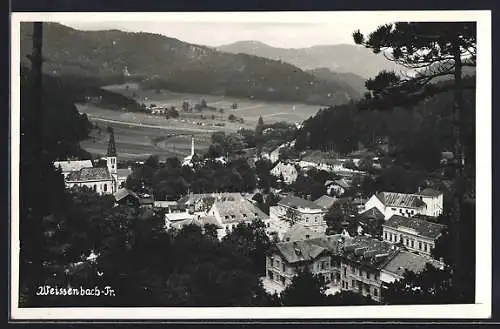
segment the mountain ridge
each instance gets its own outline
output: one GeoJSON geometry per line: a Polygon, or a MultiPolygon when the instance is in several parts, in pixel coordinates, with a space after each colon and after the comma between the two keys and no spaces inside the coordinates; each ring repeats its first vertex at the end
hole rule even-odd
{"type": "MultiPolygon", "coordinates": [[[[144,87],[151,89],[168,89],[174,91],[245,97],[264,100],[294,101],[324,106],[345,103],[359,98],[362,93],[343,81],[324,81],[288,63],[246,54],[232,54],[218,51],[209,47],[185,42],[159,34],[139,32],[125,32],[117,30],[81,31],[56,23],[44,23],[44,38],[43,51],[45,72],[61,76],[65,75],[100,79],[111,85],[124,79],[124,67],[132,75],[127,79],[138,79],[144,87]]],[[[21,60],[26,62],[31,49],[30,23],[21,23],[21,60]]]]}
{"type": "Polygon", "coordinates": [[[372,51],[361,46],[345,44],[321,45],[315,45],[310,47],[298,48],[282,48],[271,46],[259,41],[249,40],[242,40],[230,44],[222,45],[215,48],[221,51],[232,53],[245,53],[262,57],[283,61],[299,67],[306,70],[321,68],[327,68],[334,72],[341,73],[352,73],[360,76],[366,79],[374,76],[379,72],[383,70],[401,70],[402,68],[384,58],[382,55],[375,55],[372,51]]]}

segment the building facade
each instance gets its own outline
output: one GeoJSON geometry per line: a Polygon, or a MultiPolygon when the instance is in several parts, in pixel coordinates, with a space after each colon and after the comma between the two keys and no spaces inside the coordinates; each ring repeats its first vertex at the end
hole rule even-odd
{"type": "Polygon", "coordinates": [[[393,244],[399,243],[405,246],[408,250],[420,253],[420,254],[431,255],[432,248],[434,249],[436,241],[441,235],[446,226],[444,225],[427,221],[417,218],[410,218],[394,215],[382,225],[383,229],[383,240],[393,244]]]}

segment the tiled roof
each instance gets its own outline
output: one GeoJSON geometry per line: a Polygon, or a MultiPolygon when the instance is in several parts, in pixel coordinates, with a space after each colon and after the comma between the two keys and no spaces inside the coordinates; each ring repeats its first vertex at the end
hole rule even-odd
{"type": "Polygon", "coordinates": [[[383,269],[388,272],[392,273],[400,277],[404,276],[405,270],[411,271],[417,274],[422,271],[425,267],[427,263],[429,263],[437,267],[440,267],[440,264],[436,261],[428,257],[420,255],[410,252],[401,250],[400,252],[386,264],[383,269]]]}
{"type": "Polygon", "coordinates": [[[90,160],[70,160],[66,161],[57,161],[53,163],[54,167],[56,168],[60,167],[63,173],[64,172],[80,171],[82,168],[88,168],[93,167],[92,161],[90,160]]]}
{"type": "Polygon", "coordinates": [[[382,192],[377,194],[376,193],[377,198],[386,206],[391,207],[395,207],[415,209],[425,206],[425,203],[421,200],[420,200],[418,196],[412,194],[408,194],[389,192],[382,192]]]}
{"type": "Polygon", "coordinates": [[[418,233],[421,236],[432,239],[436,239],[440,234],[446,227],[445,225],[435,223],[427,221],[417,218],[409,218],[397,215],[394,215],[386,221],[384,225],[392,228],[397,229],[401,227],[412,229],[418,233]]]}
{"type": "Polygon", "coordinates": [[[283,206],[290,207],[304,208],[315,209],[322,209],[322,207],[312,201],[291,195],[289,195],[278,202],[278,204],[283,206]]]}
{"type": "Polygon", "coordinates": [[[298,241],[302,240],[318,238],[323,236],[325,235],[314,231],[307,227],[302,224],[297,224],[293,226],[288,230],[288,231],[284,233],[283,238],[284,241],[298,241]]]}
{"type": "Polygon", "coordinates": [[[252,203],[245,199],[241,199],[237,201],[222,201],[218,200],[214,202],[213,206],[217,209],[223,223],[231,223],[259,219],[264,220],[270,216],[267,215],[252,203]]]}
{"type": "Polygon", "coordinates": [[[202,227],[205,225],[210,224],[217,226],[217,228],[221,228],[214,217],[212,216],[203,216],[205,217],[195,218],[196,217],[183,219],[174,222],[170,225],[174,228],[179,229],[187,225],[196,225],[202,227]]]}
{"type": "Polygon", "coordinates": [[[69,182],[78,182],[93,181],[112,180],[111,176],[107,168],[99,167],[93,167],[91,168],[83,168],[78,171],[72,172],[67,176],[66,180],[69,182]]]}
{"type": "Polygon", "coordinates": [[[322,196],[314,201],[314,203],[323,208],[327,209],[331,207],[337,200],[337,198],[332,197],[325,195],[322,196]]]}
{"type": "Polygon", "coordinates": [[[114,193],[114,197],[116,201],[120,201],[121,200],[129,195],[133,196],[134,198],[138,199],[138,198],[137,194],[130,190],[126,189],[119,189],[118,191],[114,193]]]}
{"type": "Polygon", "coordinates": [[[365,236],[356,236],[345,243],[343,247],[343,256],[348,259],[357,263],[372,267],[379,268],[383,267],[398,251],[392,244],[365,236]]]}
{"type": "Polygon", "coordinates": [[[431,197],[436,197],[442,194],[443,193],[439,191],[431,188],[426,188],[417,194],[419,195],[431,197]]]}
{"type": "Polygon", "coordinates": [[[280,253],[289,264],[311,261],[315,259],[324,252],[327,252],[337,254],[340,250],[338,245],[339,241],[345,241],[348,239],[339,234],[335,235],[317,238],[298,241],[283,242],[275,244],[275,249],[280,253]]]}

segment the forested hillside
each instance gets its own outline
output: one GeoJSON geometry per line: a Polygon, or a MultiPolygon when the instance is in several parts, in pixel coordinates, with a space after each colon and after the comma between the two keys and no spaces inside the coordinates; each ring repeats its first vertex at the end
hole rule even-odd
{"type": "MultiPolygon", "coordinates": [[[[378,111],[360,110],[358,102],[320,110],[317,115],[305,121],[304,126],[300,131],[295,145],[300,150],[309,148],[314,149],[333,149],[338,152],[347,153],[357,149],[359,141],[366,146],[373,146],[387,137],[394,151],[401,155],[405,155],[405,160],[418,163],[423,166],[435,166],[439,161],[441,151],[448,150],[453,151],[452,115],[453,105],[453,95],[451,91],[435,96],[407,108],[401,108],[397,107],[386,111],[378,111]]],[[[464,114],[467,123],[464,128],[464,141],[467,145],[468,152],[475,152],[475,92],[471,90],[465,92],[464,97],[465,107],[464,114]]],[[[475,78],[468,77],[469,82],[475,78]]]]}
{"type": "MultiPolygon", "coordinates": [[[[80,31],[55,23],[45,23],[43,48],[44,68],[47,73],[62,76],[88,77],[102,81],[101,85],[123,82],[123,71],[126,65],[130,74],[129,79],[139,80],[145,88],[163,88],[181,92],[191,92],[253,98],[267,100],[296,101],[313,104],[330,105],[341,104],[360,97],[359,92],[342,81],[324,81],[290,64],[249,55],[224,53],[211,48],[190,44],[158,34],[144,33],[128,33],[115,30],[103,31],[80,31]]],[[[31,24],[21,24],[21,54],[23,62],[31,50],[31,24]]]]}

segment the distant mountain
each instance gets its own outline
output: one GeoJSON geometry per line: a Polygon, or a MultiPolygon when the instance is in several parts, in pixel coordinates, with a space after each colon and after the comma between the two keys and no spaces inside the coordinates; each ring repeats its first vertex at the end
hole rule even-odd
{"type": "Polygon", "coordinates": [[[253,55],[281,61],[289,63],[303,69],[327,68],[334,72],[343,73],[353,73],[364,78],[368,78],[373,77],[382,70],[400,70],[395,64],[389,61],[381,54],[375,54],[370,50],[358,45],[348,45],[344,44],[334,45],[321,45],[305,48],[290,49],[273,47],[258,41],[241,41],[217,47],[218,50],[230,53],[241,53],[253,55]]]}
{"type": "MultiPolygon", "coordinates": [[[[244,54],[232,54],[215,50],[211,48],[187,43],[158,34],[144,33],[129,33],[116,30],[98,31],[80,31],[55,23],[44,23],[43,44],[44,68],[45,72],[59,76],[86,77],[87,79],[99,81],[101,85],[121,82],[132,79],[139,82],[145,88],[162,88],[174,91],[213,94],[269,100],[301,102],[319,105],[332,105],[344,103],[360,97],[360,92],[343,81],[327,81],[318,78],[288,63],[244,54]],[[131,76],[124,73],[126,67],[131,76]]],[[[22,23],[21,28],[21,50],[22,62],[26,62],[31,49],[31,23],[22,23]]]]}
{"type": "Polygon", "coordinates": [[[322,79],[328,81],[342,81],[348,84],[356,90],[364,93],[366,91],[365,84],[365,79],[358,75],[351,73],[344,73],[334,72],[327,68],[319,68],[315,69],[305,70],[305,71],[313,75],[317,78],[322,79]]]}

